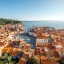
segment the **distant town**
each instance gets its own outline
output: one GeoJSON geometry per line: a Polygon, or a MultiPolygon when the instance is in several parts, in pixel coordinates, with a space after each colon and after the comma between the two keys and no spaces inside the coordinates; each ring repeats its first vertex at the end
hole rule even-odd
{"type": "Polygon", "coordinates": [[[52,27],[45,27],[47,26],[43,27],[35,27],[31,28],[28,32],[26,32],[26,28],[24,24],[20,21],[15,20],[7,19],[0,18],[0,64],[64,64],[64,29],[56,29],[52,27]]]}

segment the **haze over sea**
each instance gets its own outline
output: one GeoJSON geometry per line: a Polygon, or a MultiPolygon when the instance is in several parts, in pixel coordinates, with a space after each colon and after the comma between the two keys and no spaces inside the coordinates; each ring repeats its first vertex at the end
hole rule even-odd
{"type": "Polygon", "coordinates": [[[22,22],[25,26],[28,31],[29,29],[36,26],[37,27],[52,27],[57,29],[61,29],[64,28],[64,22],[62,21],[48,21],[42,20],[44,21],[22,21],[22,22]]]}

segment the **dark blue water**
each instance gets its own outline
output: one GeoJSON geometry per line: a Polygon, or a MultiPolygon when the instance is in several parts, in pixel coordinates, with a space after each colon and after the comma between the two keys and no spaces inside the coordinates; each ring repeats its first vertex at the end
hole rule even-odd
{"type": "Polygon", "coordinates": [[[64,21],[23,21],[22,24],[23,22],[27,30],[29,30],[31,28],[36,26],[37,27],[52,27],[58,29],[64,28],[64,21]]]}

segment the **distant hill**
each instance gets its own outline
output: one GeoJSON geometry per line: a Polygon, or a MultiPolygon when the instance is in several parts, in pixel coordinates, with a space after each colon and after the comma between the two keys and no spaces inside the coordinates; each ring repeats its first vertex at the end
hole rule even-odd
{"type": "Polygon", "coordinates": [[[8,24],[13,23],[13,24],[17,23],[21,23],[21,21],[9,19],[0,18],[0,25],[8,24]]]}

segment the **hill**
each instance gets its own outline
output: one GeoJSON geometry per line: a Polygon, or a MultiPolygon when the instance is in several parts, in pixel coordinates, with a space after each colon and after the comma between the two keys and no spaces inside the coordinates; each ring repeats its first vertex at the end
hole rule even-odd
{"type": "Polygon", "coordinates": [[[14,23],[21,23],[21,21],[9,19],[0,18],[0,25],[8,24],[12,23],[16,24],[14,23]]]}

